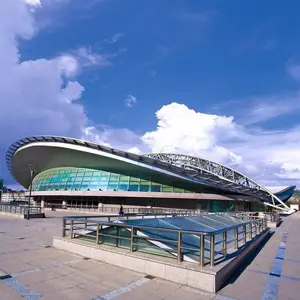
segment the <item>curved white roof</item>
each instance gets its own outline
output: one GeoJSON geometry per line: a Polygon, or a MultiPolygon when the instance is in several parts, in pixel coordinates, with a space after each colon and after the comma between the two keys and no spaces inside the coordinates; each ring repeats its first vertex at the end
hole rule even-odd
{"type": "Polygon", "coordinates": [[[69,166],[73,167],[94,168],[100,168],[107,167],[112,171],[128,170],[140,172],[155,173],[155,176],[169,176],[181,180],[203,185],[214,189],[227,191],[232,193],[248,195],[256,199],[263,201],[270,201],[274,195],[265,188],[246,176],[232,169],[207,160],[184,155],[170,154],[152,154],[147,156],[134,154],[100,145],[72,138],[51,136],[38,136],[36,137],[28,137],[20,140],[11,145],[6,156],[8,168],[17,181],[27,188],[30,184],[30,174],[28,165],[31,164],[38,173],[51,168],[69,166]]]}

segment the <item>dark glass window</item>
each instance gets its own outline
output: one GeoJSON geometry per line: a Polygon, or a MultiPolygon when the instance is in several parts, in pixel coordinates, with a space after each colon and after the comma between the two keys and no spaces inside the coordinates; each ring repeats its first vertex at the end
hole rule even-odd
{"type": "Polygon", "coordinates": [[[131,183],[129,187],[130,191],[138,191],[139,187],[139,185],[132,184],[131,183]]]}

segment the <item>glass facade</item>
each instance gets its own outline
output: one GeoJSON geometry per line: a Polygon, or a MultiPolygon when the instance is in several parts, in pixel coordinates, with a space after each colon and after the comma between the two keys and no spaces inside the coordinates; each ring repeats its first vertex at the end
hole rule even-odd
{"type": "Polygon", "coordinates": [[[94,191],[128,191],[151,192],[173,192],[177,193],[190,192],[183,189],[159,183],[152,180],[146,180],[136,177],[130,175],[126,175],[98,170],[80,168],[67,167],[61,168],[50,169],[42,172],[35,177],[33,181],[33,190],[36,191],[70,190],[87,191],[87,190],[94,191]]]}

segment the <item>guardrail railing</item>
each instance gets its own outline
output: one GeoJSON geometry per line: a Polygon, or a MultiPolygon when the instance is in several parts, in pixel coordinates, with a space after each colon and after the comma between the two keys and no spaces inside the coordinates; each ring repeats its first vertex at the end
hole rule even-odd
{"type": "Polygon", "coordinates": [[[147,245],[147,252],[143,249],[141,240],[150,242],[157,251],[156,243],[167,244],[170,252],[176,253],[178,263],[184,261],[186,256],[191,254],[197,257],[199,265],[203,267],[209,263],[212,267],[217,262],[227,257],[229,250],[235,251],[260,234],[267,229],[267,219],[254,217],[252,219],[239,224],[221,229],[208,232],[202,231],[189,231],[146,226],[131,225],[122,223],[114,222],[115,221],[134,218],[146,218],[171,217],[175,214],[159,215],[128,215],[123,217],[119,217],[114,215],[97,217],[93,216],[83,217],[64,217],[62,220],[62,237],[68,237],[72,239],[79,238],[95,243],[97,245],[102,244],[106,244],[129,249],[131,252],[138,251],[152,253],[147,245]],[[197,248],[190,243],[182,241],[191,236],[196,237],[199,241],[197,248]],[[112,228],[111,232],[104,231],[107,228],[112,228]],[[152,232],[151,236],[147,236],[146,232],[152,232]]]}
{"type": "MultiPolygon", "coordinates": [[[[4,212],[18,214],[22,214],[26,215],[28,211],[28,207],[26,206],[14,205],[4,204],[0,204],[0,212],[4,212]]],[[[30,209],[29,213],[32,214],[41,214],[42,212],[42,208],[38,206],[31,206],[30,209]]]]}

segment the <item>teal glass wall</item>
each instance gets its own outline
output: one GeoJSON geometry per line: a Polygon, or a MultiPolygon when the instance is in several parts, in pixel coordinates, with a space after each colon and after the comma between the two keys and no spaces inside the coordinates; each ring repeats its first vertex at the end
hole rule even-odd
{"type": "Polygon", "coordinates": [[[33,179],[33,190],[38,191],[69,190],[88,191],[86,190],[95,191],[130,191],[153,192],[176,192],[180,193],[189,192],[176,187],[165,185],[149,180],[145,180],[129,175],[124,175],[98,170],[66,167],[64,168],[60,168],[50,169],[40,173],[33,179]]]}

